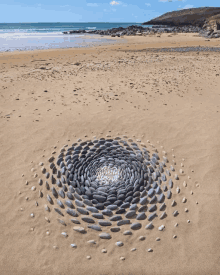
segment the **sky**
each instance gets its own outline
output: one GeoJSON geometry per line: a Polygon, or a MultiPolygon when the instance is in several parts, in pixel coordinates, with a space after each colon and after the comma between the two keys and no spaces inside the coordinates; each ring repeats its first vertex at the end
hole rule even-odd
{"type": "Polygon", "coordinates": [[[145,22],[166,13],[174,10],[201,7],[220,7],[220,0],[139,0],[126,0],[122,1],[112,0],[107,1],[103,0],[64,0],[60,1],[56,0],[0,0],[0,23],[10,23],[55,22],[133,22],[140,23],[145,22]]]}

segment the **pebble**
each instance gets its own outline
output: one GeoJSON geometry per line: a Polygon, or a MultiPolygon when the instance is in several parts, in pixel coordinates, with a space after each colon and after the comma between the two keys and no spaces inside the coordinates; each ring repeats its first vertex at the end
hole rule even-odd
{"type": "Polygon", "coordinates": [[[132,248],[131,251],[132,252],[136,251],[136,248],[132,248]]]}
{"type": "Polygon", "coordinates": [[[120,227],[112,227],[110,230],[113,232],[119,232],[120,231],[120,227]]]}
{"type": "Polygon", "coordinates": [[[29,215],[33,218],[35,216],[34,213],[32,213],[29,215]]]}
{"type": "Polygon", "coordinates": [[[91,259],[91,256],[89,256],[85,257],[89,260],[91,259]]]}
{"type": "Polygon", "coordinates": [[[99,237],[102,239],[111,239],[111,235],[107,233],[102,233],[98,235],[100,236],[99,237]]]}
{"type": "Polygon", "coordinates": [[[106,249],[102,249],[101,252],[103,253],[107,253],[107,250],[106,249]]]}
{"type": "Polygon", "coordinates": [[[177,227],[178,225],[178,223],[177,223],[173,226],[177,227]]]}
{"type": "Polygon", "coordinates": [[[37,190],[36,189],[36,187],[34,186],[30,189],[33,191],[37,190]]]}
{"type": "Polygon", "coordinates": [[[153,252],[153,249],[149,248],[148,251],[149,252],[153,252]]]}
{"type": "Polygon", "coordinates": [[[185,208],[185,212],[188,212],[188,210],[189,209],[185,208]]]}
{"type": "Polygon", "coordinates": [[[156,241],[160,241],[160,238],[158,237],[157,236],[156,241]]]}
{"type": "Polygon", "coordinates": [[[174,240],[176,238],[178,237],[175,235],[173,235],[174,240]]]}
{"type": "Polygon", "coordinates": [[[184,203],[188,200],[184,197],[183,199],[182,199],[183,204],[184,203]]]}
{"type": "Polygon", "coordinates": [[[162,225],[159,227],[158,228],[159,231],[163,231],[165,227],[166,226],[162,225]]]}
{"type": "Polygon", "coordinates": [[[95,244],[97,243],[93,240],[88,240],[90,241],[86,241],[91,244],[95,244]]]}
{"type": "Polygon", "coordinates": [[[154,227],[152,223],[152,222],[148,224],[148,226],[147,224],[145,228],[148,229],[153,229],[154,227]]]}
{"type": "Polygon", "coordinates": [[[129,227],[133,230],[139,230],[142,226],[142,224],[140,223],[134,223],[129,227]]]}
{"type": "Polygon", "coordinates": [[[125,257],[120,257],[120,260],[124,261],[125,259],[125,257]]]}
{"type": "Polygon", "coordinates": [[[66,232],[62,232],[61,235],[65,237],[65,238],[69,236],[68,235],[66,232]]]}
{"type": "Polygon", "coordinates": [[[132,232],[129,230],[127,230],[123,232],[123,235],[132,235],[132,232]]]}
{"type": "Polygon", "coordinates": [[[77,245],[75,244],[71,244],[69,245],[73,248],[77,248],[77,245]]]}
{"type": "Polygon", "coordinates": [[[84,227],[76,226],[74,226],[73,229],[74,230],[80,233],[85,233],[85,231],[84,227]]]}
{"type": "Polygon", "coordinates": [[[92,229],[96,231],[102,231],[101,227],[97,225],[88,225],[88,228],[92,229]]]}
{"type": "Polygon", "coordinates": [[[115,243],[115,245],[120,247],[124,245],[123,242],[119,241],[115,243]]]}
{"type": "Polygon", "coordinates": [[[183,185],[185,187],[187,187],[187,184],[184,180],[183,185]]]}
{"type": "Polygon", "coordinates": [[[45,219],[49,224],[50,222],[50,221],[46,216],[45,219]]]}
{"type": "Polygon", "coordinates": [[[140,236],[139,239],[141,241],[145,240],[146,238],[144,236],[140,236]]]}

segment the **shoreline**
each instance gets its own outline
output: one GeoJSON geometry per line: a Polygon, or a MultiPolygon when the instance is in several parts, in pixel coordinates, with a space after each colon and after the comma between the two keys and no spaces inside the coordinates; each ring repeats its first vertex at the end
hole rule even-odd
{"type": "Polygon", "coordinates": [[[163,47],[177,48],[186,47],[200,47],[198,46],[207,47],[216,47],[220,46],[220,38],[210,39],[200,37],[196,34],[193,33],[189,34],[184,34],[177,34],[170,36],[170,34],[164,34],[159,37],[155,35],[150,35],[145,37],[141,36],[133,36],[135,37],[128,36],[124,36],[119,38],[115,37],[103,36],[104,39],[117,40],[117,42],[113,44],[109,43],[87,47],[79,47],[51,49],[47,49],[28,51],[30,50],[24,51],[0,52],[0,57],[17,55],[30,54],[43,54],[47,53],[49,54],[63,52],[61,53],[67,54],[75,51],[80,53],[85,51],[96,50],[104,48],[109,49],[121,49],[121,50],[135,46],[138,50],[146,48],[144,47],[151,48],[161,48],[163,43],[163,47]],[[175,37],[174,41],[171,39],[175,37]],[[123,42],[121,41],[123,38],[123,42]]]}

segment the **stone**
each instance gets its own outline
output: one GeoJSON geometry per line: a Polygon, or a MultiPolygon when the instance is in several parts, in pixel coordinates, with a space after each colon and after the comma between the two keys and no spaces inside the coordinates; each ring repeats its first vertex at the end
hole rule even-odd
{"type": "Polygon", "coordinates": [[[127,230],[123,232],[123,235],[132,235],[132,232],[129,230],[127,230]]]}
{"type": "Polygon", "coordinates": [[[113,224],[109,221],[103,220],[99,220],[101,221],[98,221],[99,225],[104,226],[110,226],[113,224]]]}
{"type": "Polygon", "coordinates": [[[116,215],[114,216],[113,216],[108,220],[113,221],[117,221],[122,220],[122,216],[116,215]]]}
{"type": "Polygon", "coordinates": [[[102,233],[98,235],[100,236],[99,237],[102,239],[111,239],[111,235],[108,233],[102,233]]]}
{"type": "Polygon", "coordinates": [[[144,236],[140,236],[139,239],[141,241],[145,240],[146,238],[144,236]]]}
{"type": "Polygon", "coordinates": [[[166,226],[162,225],[159,227],[158,228],[159,231],[163,231],[165,227],[166,226]]]}
{"type": "Polygon", "coordinates": [[[117,226],[125,225],[126,224],[130,224],[130,220],[122,220],[117,222],[117,226]]]}
{"type": "Polygon", "coordinates": [[[133,230],[138,230],[142,227],[141,223],[134,223],[129,227],[133,230]]]}
{"type": "Polygon", "coordinates": [[[95,223],[95,222],[92,218],[86,217],[82,217],[82,219],[84,222],[91,223],[95,223]]]}
{"type": "Polygon", "coordinates": [[[120,247],[124,245],[123,242],[119,241],[114,244],[119,247],[120,247]]]}
{"type": "Polygon", "coordinates": [[[92,229],[96,231],[102,231],[101,227],[97,225],[88,225],[88,228],[92,229]]]}
{"type": "Polygon", "coordinates": [[[83,234],[84,233],[86,233],[85,229],[82,227],[78,226],[74,226],[73,229],[73,230],[83,234]]]}
{"type": "Polygon", "coordinates": [[[91,212],[94,213],[99,213],[98,209],[96,207],[88,206],[86,209],[91,212]]]}
{"type": "Polygon", "coordinates": [[[120,227],[112,227],[110,230],[113,232],[119,232],[120,231],[120,227]]]}
{"type": "Polygon", "coordinates": [[[77,211],[82,214],[85,215],[89,215],[89,212],[87,210],[83,208],[77,207],[77,211]]]}
{"type": "Polygon", "coordinates": [[[71,223],[72,222],[75,224],[80,224],[80,221],[76,219],[71,219],[71,223]]]}
{"type": "Polygon", "coordinates": [[[145,228],[147,229],[151,229],[150,230],[154,228],[153,223],[152,225],[152,221],[151,223],[147,224],[145,228]]]}
{"type": "Polygon", "coordinates": [[[126,219],[127,218],[131,218],[135,216],[133,215],[136,215],[136,212],[133,210],[130,211],[125,214],[126,219]]]}
{"type": "Polygon", "coordinates": [[[139,203],[142,205],[146,204],[148,200],[147,196],[144,196],[146,197],[141,198],[139,203]]]}
{"type": "Polygon", "coordinates": [[[142,220],[146,219],[147,216],[146,215],[143,211],[142,213],[138,214],[136,218],[136,220],[142,220]]]}

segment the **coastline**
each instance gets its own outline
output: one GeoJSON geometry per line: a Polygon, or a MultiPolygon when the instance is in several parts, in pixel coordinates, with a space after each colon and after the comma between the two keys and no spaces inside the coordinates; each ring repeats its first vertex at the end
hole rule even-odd
{"type": "MultiPolygon", "coordinates": [[[[193,274],[217,274],[219,267],[219,230],[220,222],[216,218],[219,214],[219,167],[220,163],[218,151],[220,147],[219,136],[220,111],[219,107],[220,65],[218,52],[185,52],[175,53],[171,52],[155,53],[147,50],[171,47],[220,47],[220,38],[207,40],[194,34],[179,34],[171,36],[162,33],[161,37],[154,36],[140,37],[124,37],[125,42],[120,44],[121,38],[117,38],[118,43],[87,48],[54,49],[0,53],[0,98],[0,121],[1,181],[0,222],[1,226],[0,241],[0,269],[4,275],[19,274],[78,274],[82,275],[145,274],[193,274]],[[46,181],[38,163],[43,162],[49,171],[48,160],[51,154],[57,157],[62,147],[66,144],[70,145],[80,138],[84,140],[104,137],[110,135],[114,137],[120,134],[140,140],[150,147],[155,146],[163,159],[162,150],[166,151],[169,161],[167,169],[174,160],[176,173],[183,169],[179,181],[174,182],[181,188],[179,196],[174,190],[172,200],[167,202],[167,217],[164,221],[157,218],[154,222],[155,228],[149,232],[143,227],[128,237],[122,233],[131,227],[123,225],[120,232],[112,234],[112,240],[100,240],[97,233],[89,228],[86,235],[74,231],[70,219],[64,217],[67,227],[57,222],[58,215],[54,211],[46,212],[44,208],[47,192],[46,187],[38,184],[39,177],[46,181]],[[172,214],[175,209],[170,205],[173,198],[177,203],[176,208],[180,214],[175,219],[172,214]],[[162,233],[157,229],[163,223],[167,227],[162,233]],[[123,241],[124,247],[115,247],[117,241],[123,241]],[[88,244],[87,240],[96,240],[96,245],[88,244]],[[138,240],[139,236],[147,236],[145,241],[138,240]],[[68,233],[67,239],[60,234],[64,231],[68,233]],[[73,243],[77,244],[76,250],[69,246],[73,243]],[[187,197],[187,203],[182,202],[183,197],[187,197]],[[187,187],[183,186],[183,181],[187,181],[187,187]],[[43,197],[39,197],[39,191],[43,192],[43,197]],[[101,249],[106,249],[108,253],[102,253],[101,249]],[[32,191],[32,186],[36,186],[36,191],[32,191]],[[152,253],[147,252],[149,248],[153,249],[152,253]],[[126,257],[123,262],[119,257],[126,257]],[[29,215],[35,213],[34,219],[29,215]],[[131,252],[133,247],[138,250],[131,252]],[[86,259],[90,254],[91,260],[86,259]],[[183,211],[187,207],[189,212],[183,211]],[[161,241],[155,241],[159,237],[161,241]],[[46,216],[50,221],[45,220],[46,216]]],[[[104,228],[102,232],[110,232],[110,228],[104,228]]]]}

